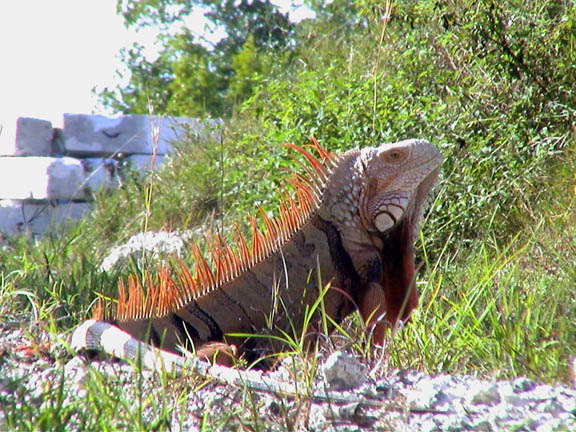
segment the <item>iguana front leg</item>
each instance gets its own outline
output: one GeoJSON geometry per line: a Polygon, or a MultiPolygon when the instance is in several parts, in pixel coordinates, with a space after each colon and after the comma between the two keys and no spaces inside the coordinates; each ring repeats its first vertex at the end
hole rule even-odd
{"type": "Polygon", "coordinates": [[[386,299],[383,286],[378,283],[372,282],[362,288],[358,296],[358,305],[360,313],[365,322],[368,327],[373,327],[372,340],[379,345],[383,345],[386,328],[391,326],[386,315],[387,310],[386,299]]]}
{"type": "Polygon", "coordinates": [[[220,342],[209,342],[204,344],[196,350],[196,357],[222,366],[233,366],[237,358],[237,347],[234,345],[230,345],[220,342]]]}

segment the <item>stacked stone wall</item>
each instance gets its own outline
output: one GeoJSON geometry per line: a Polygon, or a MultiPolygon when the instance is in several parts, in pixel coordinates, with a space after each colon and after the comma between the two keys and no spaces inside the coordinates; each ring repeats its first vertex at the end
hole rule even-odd
{"type": "Polygon", "coordinates": [[[74,114],[64,114],[63,128],[55,128],[49,121],[31,118],[19,117],[13,129],[0,131],[0,235],[12,235],[24,232],[31,236],[59,230],[69,221],[78,219],[91,208],[92,193],[99,188],[114,188],[120,183],[122,170],[129,167],[143,173],[150,169],[153,160],[156,168],[163,163],[173,150],[173,143],[181,140],[189,134],[205,137],[210,134],[217,140],[217,122],[203,122],[189,118],[154,117],[143,115],[125,115],[112,118],[96,115],[74,114]]]}

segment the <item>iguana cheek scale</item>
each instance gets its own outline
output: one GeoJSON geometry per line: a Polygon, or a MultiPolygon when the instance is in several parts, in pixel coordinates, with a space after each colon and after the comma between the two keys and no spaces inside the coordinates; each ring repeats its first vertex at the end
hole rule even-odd
{"type": "Polygon", "coordinates": [[[235,241],[228,245],[219,235],[208,241],[209,258],[204,258],[198,246],[192,245],[193,269],[181,263],[172,269],[160,268],[156,276],[132,277],[119,284],[116,308],[98,303],[92,320],[86,321],[72,333],[71,344],[74,349],[100,349],[119,357],[134,361],[136,349],[153,352],[148,360],[152,366],[154,356],[163,355],[169,364],[183,352],[180,347],[195,351],[201,358],[218,354],[217,362],[227,363],[227,354],[241,354],[251,359],[283,347],[269,338],[253,338],[239,335],[255,335],[300,332],[306,311],[318,298],[320,291],[317,282],[334,287],[325,293],[323,309],[332,320],[339,322],[356,307],[373,330],[374,342],[383,344],[386,328],[395,326],[400,319],[406,321],[419,300],[414,285],[414,238],[424,205],[437,176],[442,158],[434,146],[423,140],[415,139],[337,154],[326,152],[314,139],[310,149],[289,145],[303,160],[299,162],[304,172],[290,179],[295,198],[286,193],[281,201],[277,217],[269,219],[263,211],[259,211],[264,229],[260,230],[256,218],[251,219],[251,241],[246,241],[239,229],[235,228],[235,241]],[[155,349],[139,340],[162,349],[155,349]]]}

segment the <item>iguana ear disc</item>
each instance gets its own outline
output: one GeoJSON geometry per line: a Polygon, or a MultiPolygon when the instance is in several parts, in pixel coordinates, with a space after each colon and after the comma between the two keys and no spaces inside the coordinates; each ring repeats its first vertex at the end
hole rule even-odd
{"type": "Polygon", "coordinates": [[[374,223],[379,232],[384,232],[393,227],[395,223],[395,222],[390,215],[386,212],[382,212],[375,217],[374,223]]]}
{"type": "Polygon", "coordinates": [[[408,199],[396,193],[391,194],[387,194],[379,197],[374,204],[375,209],[374,224],[378,231],[384,232],[391,228],[399,222],[405,214],[408,202],[408,199]]]}

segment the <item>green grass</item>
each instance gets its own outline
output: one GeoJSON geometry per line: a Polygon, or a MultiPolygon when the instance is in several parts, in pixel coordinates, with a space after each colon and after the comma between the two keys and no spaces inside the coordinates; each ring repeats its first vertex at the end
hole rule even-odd
{"type": "Polygon", "coordinates": [[[417,367],[432,373],[443,371],[454,373],[467,373],[485,377],[509,378],[521,375],[550,382],[568,379],[567,359],[574,354],[574,311],[576,306],[573,294],[574,275],[552,273],[535,265],[534,257],[543,245],[532,238],[525,242],[514,240],[504,249],[482,245],[472,251],[463,268],[458,268],[445,261],[427,275],[428,279],[422,288],[424,305],[414,316],[414,322],[403,337],[396,341],[391,356],[399,363],[411,368],[417,367]],[[414,357],[414,352],[420,352],[420,356],[414,357]]]}

